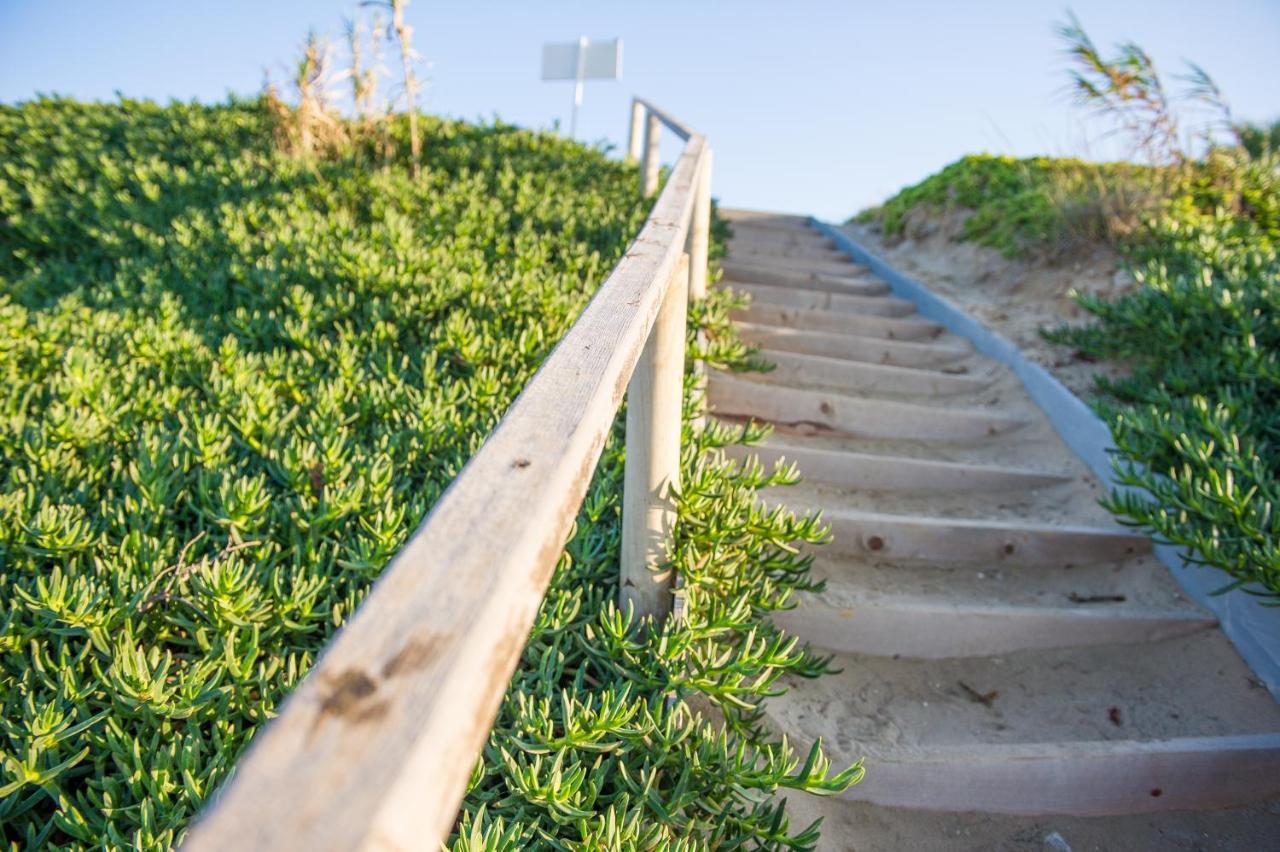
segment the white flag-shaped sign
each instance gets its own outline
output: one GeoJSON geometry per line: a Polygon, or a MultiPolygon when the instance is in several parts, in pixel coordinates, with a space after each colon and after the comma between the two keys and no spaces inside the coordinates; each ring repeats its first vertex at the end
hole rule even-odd
{"type": "Polygon", "coordinates": [[[575,42],[553,43],[543,45],[542,62],[542,80],[615,79],[621,78],[622,64],[622,44],[620,39],[602,40],[581,39],[575,42]]]}

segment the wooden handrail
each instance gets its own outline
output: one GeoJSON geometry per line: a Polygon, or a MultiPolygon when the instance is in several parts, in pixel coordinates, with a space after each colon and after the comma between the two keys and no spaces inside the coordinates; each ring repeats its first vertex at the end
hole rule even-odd
{"type": "Polygon", "coordinates": [[[462,797],[586,491],[624,394],[629,393],[621,598],[642,612],[659,616],[670,607],[670,577],[659,572],[673,515],[670,491],[677,486],[686,291],[705,292],[710,155],[703,137],[637,99],[632,124],[643,119],[656,182],[659,121],[687,142],[640,233],[584,311],[519,395],[495,429],[377,581],[367,598],[241,760],[233,776],[194,825],[184,846],[189,850],[270,850],[435,849],[448,837],[462,797]],[[689,268],[686,248],[705,258],[689,268]]]}

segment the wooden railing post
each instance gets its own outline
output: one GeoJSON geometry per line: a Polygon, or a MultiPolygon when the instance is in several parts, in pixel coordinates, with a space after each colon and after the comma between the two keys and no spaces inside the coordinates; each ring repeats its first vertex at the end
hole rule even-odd
{"type": "Polygon", "coordinates": [[[642,142],[643,124],[645,116],[645,105],[637,98],[632,101],[631,117],[629,129],[629,140],[626,160],[634,162],[640,159],[642,151],[642,142]]]}
{"type": "Polygon", "coordinates": [[[679,487],[685,333],[688,295],[689,257],[683,253],[674,271],[650,335],[631,378],[627,393],[626,440],[619,601],[623,610],[631,603],[637,616],[663,617],[671,610],[673,569],[658,570],[666,555],[676,519],[673,491],[679,487]]]}
{"type": "MultiPolygon", "coordinates": [[[[687,249],[690,260],[689,291],[689,301],[700,301],[706,298],[708,278],[708,254],[710,237],[711,203],[712,151],[708,147],[703,154],[703,163],[695,184],[691,225],[687,240],[687,249]]],[[[702,429],[706,421],[706,400],[707,376],[705,363],[700,359],[694,365],[696,391],[700,397],[698,413],[693,422],[694,429],[702,429]]],[[[699,347],[705,346],[706,336],[699,330],[697,340],[699,347]]]]}
{"type": "Polygon", "coordinates": [[[649,110],[645,124],[643,155],[641,166],[641,193],[643,197],[651,197],[656,191],[658,186],[659,166],[660,118],[649,110]]]}
{"type": "Polygon", "coordinates": [[[710,234],[711,208],[712,151],[708,148],[703,155],[703,164],[696,183],[693,203],[692,220],[688,238],[688,249],[690,267],[689,296],[690,300],[702,300],[707,296],[708,254],[710,234]]]}

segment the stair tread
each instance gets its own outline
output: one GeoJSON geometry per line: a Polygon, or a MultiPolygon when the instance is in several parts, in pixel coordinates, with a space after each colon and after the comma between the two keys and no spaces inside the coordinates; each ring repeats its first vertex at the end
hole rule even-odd
{"type": "Polygon", "coordinates": [[[772,423],[779,428],[805,431],[828,432],[865,437],[893,437],[944,442],[981,440],[1027,425],[1028,421],[980,409],[930,407],[914,403],[850,396],[841,393],[773,386],[738,378],[714,371],[708,381],[708,401],[711,411],[717,415],[751,418],[772,423]]]}
{"type": "Polygon", "coordinates": [[[842,672],[796,688],[768,703],[769,715],[786,730],[821,736],[834,754],[846,761],[864,755],[904,757],[946,747],[979,748],[1040,743],[1145,740],[1266,733],[1280,730],[1280,709],[1262,686],[1254,686],[1252,676],[1219,631],[1200,631],[1181,637],[1135,645],[1039,649],[999,655],[934,659],[915,659],[843,653],[833,659],[842,672]],[[1221,701],[1227,693],[1236,700],[1221,701]]]}
{"type": "Polygon", "coordinates": [[[805,446],[786,439],[794,437],[774,434],[758,445],[750,447],[734,446],[726,450],[734,458],[756,457],[769,466],[780,460],[797,463],[804,483],[814,483],[870,495],[883,500],[883,491],[922,492],[931,495],[959,491],[969,498],[975,492],[1017,489],[1045,489],[1071,481],[1069,473],[991,464],[977,464],[859,452],[847,450],[805,446]]]}
{"type": "Polygon", "coordinates": [[[891,339],[924,342],[936,340],[944,335],[945,328],[938,323],[918,318],[897,318],[860,315],[822,310],[809,310],[756,302],[743,309],[732,311],[733,319],[759,324],[826,332],[847,333],[891,339]]]}

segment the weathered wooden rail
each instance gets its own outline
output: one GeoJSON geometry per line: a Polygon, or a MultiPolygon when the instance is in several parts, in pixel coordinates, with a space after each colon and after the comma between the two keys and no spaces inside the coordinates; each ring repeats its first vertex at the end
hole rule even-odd
{"type": "Polygon", "coordinates": [[[658,136],[663,125],[686,143],[638,236],[582,314],[508,410],[499,424],[384,572],[366,600],[255,742],[187,838],[187,850],[266,849],[435,849],[446,838],[608,435],[625,391],[628,399],[620,600],[645,615],[660,616],[670,608],[670,572],[660,570],[674,514],[670,493],[678,482],[687,299],[705,296],[710,210],[711,152],[704,137],[642,99],[633,105],[629,155],[641,159],[641,191],[648,197],[658,189],[658,136]]]}

